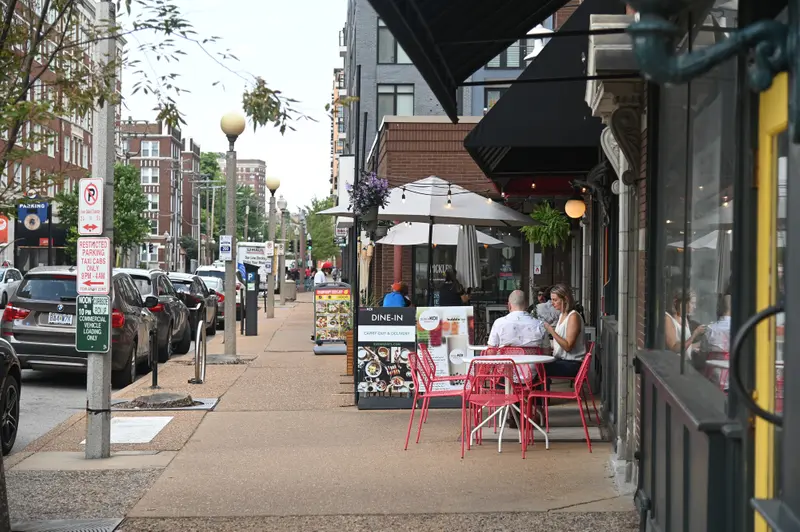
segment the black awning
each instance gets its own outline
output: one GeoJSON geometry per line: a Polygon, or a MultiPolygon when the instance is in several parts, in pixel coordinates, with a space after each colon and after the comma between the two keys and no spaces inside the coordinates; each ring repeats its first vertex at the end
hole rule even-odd
{"type": "Polygon", "coordinates": [[[564,5],[569,0],[368,0],[385,23],[423,77],[453,122],[457,122],[456,90],[468,77],[564,5]]]}
{"type": "MultiPolygon", "coordinates": [[[[549,78],[569,78],[575,81],[546,81],[531,83],[514,83],[465,139],[464,146],[486,175],[493,179],[523,176],[545,172],[586,172],[597,164],[600,134],[604,126],[599,118],[592,117],[591,110],[585,101],[587,60],[588,38],[575,36],[552,39],[520,76],[518,80],[545,80],[549,78]]],[[[624,5],[617,0],[585,0],[558,31],[589,30],[591,14],[624,14],[624,5]]]]}

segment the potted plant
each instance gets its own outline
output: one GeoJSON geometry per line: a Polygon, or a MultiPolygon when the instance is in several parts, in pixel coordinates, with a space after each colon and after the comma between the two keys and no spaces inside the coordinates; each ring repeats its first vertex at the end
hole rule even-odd
{"type": "Polygon", "coordinates": [[[378,209],[385,206],[387,204],[390,193],[389,185],[387,179],[378,178],[374,172],[362,177],[355,186],[349,184],[345,185],[350,195],[350,207],[355,215],[362,219],[362,221],[371,222],[377,221],[378,209]]]}
{"type": "Polygon", "coordinates": [[[533,220],[537,222],[537,225],[526,226],[521,229],[527,240],[531,243],[540,245],[542,249],[549,247],[564,246],[570,237],[571,229],[571,223],[565,214],[560,210],[554,208],[550,203],[545,201],[536,206],[530,215],[533,220]]]}

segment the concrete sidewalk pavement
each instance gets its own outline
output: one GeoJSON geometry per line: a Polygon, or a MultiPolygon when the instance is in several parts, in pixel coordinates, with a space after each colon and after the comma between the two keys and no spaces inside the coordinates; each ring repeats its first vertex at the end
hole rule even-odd
{"type": "MultiPolygon", "coordinates": [[[[635,530],[637,526],[630,496],[620,496],[613,487],[608,468],[609,445],[596,441],[591,455],[582,443],[553,443],[548,452],[541,443],[529,449],[527,460],[522,460],[519,445],[509,441],[500,455],[492,443],[474,447],[461,461],[459,438],[460,413],[456,410],[432,410],[419,444],[402,449],[409,413],[405,411],[359,411],[352,406],[352,380],[346,377],[344,356],[314,356],[309,338],[313,312],[308,294],[301,294],[294,308],[276,309],[276,318],[265,322],[257,338],[240,338],[239,352],[256,357],[242,365],[210,366],[204,390],[192,391],[194,397],[220,397],[213,412],[123,412],[120,416],[171,416],[166,428],[148,443],[114,449],[148,454],[121,456],[131,467],[129,476],[115,469],[121,480],[129,479],[132,485],[127,504],[109,500],[109,508],[126,510],[126,518],[118,531],[363,530],[444,530],[635,530]]],[[[15,476],[45,478],[52,463],[60,460],[73,469],[81,467],[70,456],[51,453],[79,450],[82,424],[80,420],[30,451],[36,454],[9,467],[9,484],[16,486],[15,476]]],[[[164,383],[180,391],[194,369],[184,361],[177,360],[163,366],[164,383]]],[[[131,398],[148,387],[139,382],[117,395],[131,398]]],[[[16,508],[12,491],[12,517],[37,518],[16,508]]],[[[79,515],[83,517],[116,517],[98,510],[79,515]]],[[[110,499],[122,488],[112,487],[110,499]]],[[[220,348],[220,338],[214,340],[214,350],[220,348]]]]}

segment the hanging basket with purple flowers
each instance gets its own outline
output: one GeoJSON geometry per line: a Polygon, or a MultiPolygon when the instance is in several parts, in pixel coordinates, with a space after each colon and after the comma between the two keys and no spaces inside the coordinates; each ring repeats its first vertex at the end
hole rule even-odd
{"type": "Polygon", "coordinates": [[[354,214],[367,220],[376,220],[378,208],[387,206],[390,191],[388,181],[385,179],[377,177],[374,172],[362,177],[355,186],[347,184],[346,188],[350,195],[350,207],[354,214]]]}

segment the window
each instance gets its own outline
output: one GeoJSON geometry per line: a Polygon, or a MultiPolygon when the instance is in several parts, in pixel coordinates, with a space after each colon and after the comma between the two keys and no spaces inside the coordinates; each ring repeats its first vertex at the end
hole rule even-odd
{"type": "Polygon", "coordinates": [[[64,136],[63,141],[64,162],[70,162],[71,154],[71,140],[69,136],[64,136]]]}
{"type": "Polygon", "coordinates": [[[337,152],[341,152],[344,148],[344,140],[342,139],[338,139],[337,142],[337,152]]]}
{"type": "Polygon", "coordinates": [[[159,225],[158,220],[159,219],[155,218],[149,220],[150,230],[150,234],[153,235],[158,235],[159,233],[159,225]]]}
{"type": "Polygon", "coordinates": [[[486,88],[484,92],[484,110],[490,110],[504,94],[508,91],[508,87],[496,87],[494,88],[486,88]]]}
{"type": "Polygon", "coordinates": [[[147,194],[148,202],[148,211],[159,211],[159,198],[158,194],[147,194]]]}
{"type": "Polygon", "coordinates": [[[149,263],[154,263],[158,262],[158,253],[159,245],[155,244],[144,244],[140,252],[140,262],[149,263]],[[149,251],[151,245],[154,247],[152,252],[149,251]]]}
{"type": "Polygon", "coordinates": [[[159,157],[159,141],[142,141],[141,144],[140,153],[141,157],[159,157]]]}
{"type": "Polygon", "coordinates": [[[141,170],[141,184],[159,184],[159,168],[155,167],[142,167],[141,170]]]}
{"type": "Polygon", "coordinates": [[[379,126],[385,115],[396,116],[414,116],[414,85],[409,84],[405,85],[392,85],[380,84],[378,87],[378,104],[377,123],[379,126]]]}
{"type": "Polygon", "coordinates": [[[379,17],[378,22],[378,64],[412,64],[410,59],[399,45],[384,22],[379,17]]]}
{"type": "Polygon", "coordinates": [[[82,160],[82,167],[88,169],[89,160],[88,159],[88,146],[83,146],[82,144],[81,148],[82,160]]]}
{"type": "Polygon", "coordinates": [[[47,138],[45,142],[47,143],[47,153],[48,157],[52,158],[56,158],[56,146],[57,136],[54,136],[53,132],[48,130],[47,133],[47,138]]]}
{"type": "MultiPolygon", "coordinates": [[[[660,319],[654,319],[656,345],[683,358],[685,372],[695,369],[723,389],[727,388],[727,372],[706,362],[727,358],[730,345],[732,293],[731,274],[736,265],[732,263],[733,191],[737,146],[735,121],[737,102],[736,80],[737,76],[736,59],[725,62],[687,84],[665,86],[660,89],[658,177],[656,195],[660,203],[657,226],[664,233],[656,240],[664,243],[656,251],[656,271],[663,272],[658,281],[662,285],[657,292],[660,319]]],[[[713,31],[700,30],[693,38],[693,49],[699,49],[715,42],[718,37],[713,31]]]]}
{"type": "Polygon", "coordinates": [[[344,118],[340,116],[340,117],[337,118],[337,128],[339,133],[344,133],[345,129],[344,118]]]}
{"type": "Polygon", "coordinates": [[[32,151],[40,151],[42,146],[41,143],[42,131],[42,127],[38,125],[33,125],[32,128],[33,133],[32,134],[32,151]]]}
{"type": "MultiPolygon", "coordinates": [[[[529,41],[526,39],[517,41],[499,55],[487,63],[486,68],[507,69],[520,69],[526,66],[524,58],[529,54],[529,41]]],[[[530,45],[531,51],[533,47],[533,43],[531,39],[530,45]]]]}

